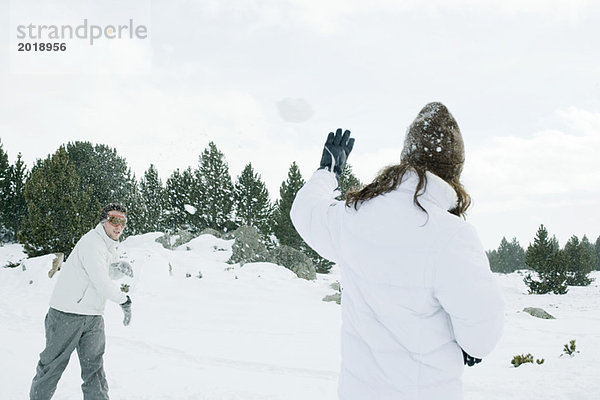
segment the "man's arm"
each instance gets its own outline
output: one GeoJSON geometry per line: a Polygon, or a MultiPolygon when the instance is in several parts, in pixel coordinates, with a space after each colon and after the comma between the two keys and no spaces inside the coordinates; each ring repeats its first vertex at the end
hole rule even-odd
{"type": "Polygon", "coordinates": [[[82,265],[95,289],[104,297],[116,303],[121,304],[127,301],[127,297],[116,284],[112,282],[109,276],[107,250],[103,248],[103,244],[89,240],[81,244],[80,254],[82,265]]]}

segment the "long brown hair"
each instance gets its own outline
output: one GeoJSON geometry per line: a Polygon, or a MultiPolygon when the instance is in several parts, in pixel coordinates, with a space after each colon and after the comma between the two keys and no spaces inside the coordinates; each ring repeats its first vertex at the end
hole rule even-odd
{"type": "MultiPolygon", "coordinates": [[[[426,169],[421,166],[413,166],[407,159],[403,159],[400,164],[389,166],[383,169],[371,183],[361,188],[351,190],[347,192],[345,202],[348,207],[352,206],[356,209],[362,203],[383,194],[388,193],[394,190],[402,183],[404,175],[410,171],[414,171],[418,177],[418,183],[413,196],[414,204],[427,214],[425,209],[420,203],[418,199],[425,191],[427,186],[427,182],[426,169]]],[[[471,198],[459,180],[459,177],[455,177],[450,180],[444,180],[455,190],[457,197],[457,203],[455,207],[448,212],[458,216],[465,217],[467,208],[471,205],[471,198]]]]}

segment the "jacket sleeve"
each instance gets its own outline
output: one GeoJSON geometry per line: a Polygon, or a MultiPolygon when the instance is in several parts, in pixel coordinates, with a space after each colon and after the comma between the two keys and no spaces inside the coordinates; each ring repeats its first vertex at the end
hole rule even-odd
{"type": "Polygon", "coordinates": [[[111,300],[116,303],[121,304],[127,300],[126,294],[122,292],[116,284],[112,282],[109,276],[108,264],[109,260],[107,252],[102,243],[97,243],[93,240],[87,240],[82,246],[80,253],[81,263],[91,282],[97,292],[106,298],[111,300]]]}
{"type": "Polygon", "coordinates": [[[449,314],[457,343],[468,354],[477,358],[483,358],[491,352],[501,337],[504,321],[504,303],[494,277],[489,268],[489,262],[474,228],[470,224],[462,223],[458,231],[447,242],[446,251],[440,253],[436,271],[435,295],[443,308],[449,314]]]}
{"type": "Polygon", "coordinates": [[[324,170],[317,170],[309,180],[298,192],[291,208],[290,215],[293,224],[299,234],[305,242],[321,256],[334,262],[338,262],[338,241],[342,214],[344,213],[345,203],[335,200],[334,193],[337,186],[337,180],[334,173],[324,170]]]}

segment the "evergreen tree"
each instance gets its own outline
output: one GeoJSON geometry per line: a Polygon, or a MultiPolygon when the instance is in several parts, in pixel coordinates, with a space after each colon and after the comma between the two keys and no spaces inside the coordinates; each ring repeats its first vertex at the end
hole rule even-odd
{"type": "Polygon", "coordinates": [[[93,145],[89,142],[76,141],[67,144],[66,148],[70,160],[75,167],[76,173],[79,175],[82,186],[90,186],[94,197],[103,206],[107,204],[117,202],[125,205],[129,209],[132,205],[132,199],[136,183],[129,168],[125,159],[117,154],[117,151],[105,145],[99,144],[93,145]]]}
{"type": "Polygon", "coordinates": [[[567,272],[566,259],[563,251],[558,248],[558,242],[555,237],[553,239],[549,239],[547,230],[542,224],[537,232],[533,245],[530,244],[526,252],[525,262],[528,267],[537,273],[539,280],[535,280],[530,273],[525,277],[524,282],[529,288],[530,293],[543,294],[551,291],[556,294],[564,294],[568,291],[567,284],[567,272]]]}
{"type": "Polygon", "coordinates": [[[132,177],[134,184],[131,189],[131,193],[129,198],[125,205],[127,209],[127,226],[124,235],[139,235],[147,232],[146,219],[145,204],[134,174],[132,177]]]}
{"type": "Polygon", "coordinates": [[[588,286],[593,281],[588,276],[597,264],[598,260],[594,246],[589,241],[585,235],[581,241],[576,236],[572,236],[566,244],[564,250],[567,266],[567,273],[568,275],[567,284],[575,286],[588,286]]]}
{"type": "Polygon", "coordinates": [[[287,179],[282,184],[280,188],[280,197],[275,204],[275,210],[273,214],[273,232],[281,244],[289,246],[302,251],[310,258],[314,265],[317,272],[322,273],[327,273],[334,264],[330,261],[323,258],[305,243],[297,232],[292,223],[290,216],[290,210],[297,193],[304,184],[304,180],[296,163],[294,161],[289,169],[287,179]]]}
{"type": "Polygon", "coordinates": [[[216,146],[212,141],[200,156],[199,167],[196,173],[199,188],[201,191],[201,199],[196,199],[197,203],[193,204],[199,212],[198,218],[202,228],[207,227],[221,231],[233,229],[236,226],[230,221],[233,204],[233,186],[227,163],[222,152],[216,146]]]}
{"type": "Polygon", "coordinates": [[[14,165],[10,165],[8,178],[9,182],[8,197],[5,204],[5,212],[6,218],[5,222],[9,235],[9,240],[15,241],[21,229],[22,224],[27,215],[27,205],[25,199],[24,190],[25,182],[27,178],[26,169],[20,152],[14,165]]]}
{"type": "Polygon", "coordinates": [[[148,170],[144,173],[144,177],[140,181],[140,194],[142,199],[143,209],[142,216],[144,232],[153,232],[164,231],[166,227],[165,221],[167,219],[165,215],[166,205],[166,194],[156,168],[152,163],[148,170]]]}
{"type": "Polygon", "coordinates": [[[173,231],[180,229],[190,230],[191,226],[192,216],[195,214],[191,208],[192,202],[192,191],[197,185],[195,177],[190,167],[181,172],[177,168],[167,180],[166,185],[167,207],[168,211],[167,216],[167,228],[173,231]]]}
{"type": "Polygon", "coordinates": [[[29,256],[36,256],[53,252],[62,252],[68,255],[80,237],[94,226],[100,205],[93,197],[90,189],[82,187],[79,177],[75,171],[74,165],[70,163],[65,147],[61,146],[56,153],[43,160],[39,160],[33,168],[25,184],[24,192],[27,205],[27,217],[19,238],[29,256]]]}
{"type": "Polygon", "coordinates": [[[359,188],[363,185],[357,177],[353,173],[352,168],[350,164],[346,164],[343,170],[339,180],[339,190],[341,194],[336,199],[344,201],[346,197],[347,192],[350,190],[359,188]]]}
{"type": "Polygon", "coordinates": [[[272,214],[273,208],[269,199],[269,194],[266,185],[261,179],[260,175],[254,172],[250,162],[245,167],[235,183],[233,192],[235,216],[237,225],[254,226],[264,238],[268,238],[270,234],[270,219],[272,214]]]}
{"type": "Polygon", "coordinates": [[[7,207],[10,196],[10,167],[7,153],[5,152],[1,140],[0,143],[0,243],[11,240],[11,233],[8,225],[9,215],[7,207]]]}
{"type": "Polygon", "coordinates": [[[596,265],[596,270],[600,270],[600,236],[599,236],[596,241],[595,244],[595,249],[597,257],[599,261],[596,265]]]}
{"type": "MultiPolygon", "coordinates": [[[[0,140],[0,190],[2,190],[1,194],[4,196],[6,195],[6,190],[8,190],[4,188],[8,186],[7,179],[9,171],[9,166],[10,166],[8,158],[8,154],[4,151],[3,146],[0,140]]],[[[4,200],[4,197],[1,198],[4,200]]]]}
{"type": "Polygon", "coordinates": [[[488,258],[490,262],[490,267],[493,272],[508,273],[514,272],[516,270],[525,268],[525,251],[520,245],[517,239],[513,238],[511,242],[508,242],[504,236],[498,249],[499,250],[488,253],[488,258]]]}
{"type": "Polygon", "coordinates": [[[306,246],[304,242],[293,226],[290,216],[291,207],[297,193],[305,182],[296,163],[294,161],[289,168],[287,179],[280,185],[280,197],[275,204],[275,210],[273,214],[273,227],[272,229],[280,244],[289,246],[301,250],[306,246]]]}
{"type": "Polygon", "coordinates": [[[500,263],[497,250],[489,250],[487,251],[486,252],[486,256],[487,256],[491,271],[494,272],[499,272],[500,268],[499,265],[500,263]]]}

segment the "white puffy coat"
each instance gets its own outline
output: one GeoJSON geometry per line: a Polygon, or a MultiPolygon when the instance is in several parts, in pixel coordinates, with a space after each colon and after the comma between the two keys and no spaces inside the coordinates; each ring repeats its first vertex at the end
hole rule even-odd
{"type": "Polygon", "coordinates": [[[415,399],[450,400],[462,398],[461,376],[464,368],[461,348],[474,357],[483,358],[492,350],[500,337],[504,320],[503,302],[476,231],[470,224],[448,212],[457,202],[456,194],[450,185],[435,175],[427,172],[428,182],[426,192],[418,198],[428,215],[414,205],[413,198],[418,179],[414,172],[409,172],[396,190],[365,202],[356,210],[332,198],[337,182],[334,173],[319,169],[298,193],[291,210],[292,221],[302,238],[322,256],[339,264],[342,271],[342,364],[338,388],[339,398],[345,400],[380,400],[415,399]]]}
{"type": "Polygon", "coordinates": [[[106,233],[102,225],[100,224],[81,237],[62,267],[50,301],[50,307],[63,312],[86,315],[102,315],[104,311],[106,300],[109,299],[119,304],[124,303],[127,299],[126,294],[121,291],[117,284],[113,283],[109,275],[109,265],[117,259],[116,249],[118,242],[111,239],[106,233]]]}

